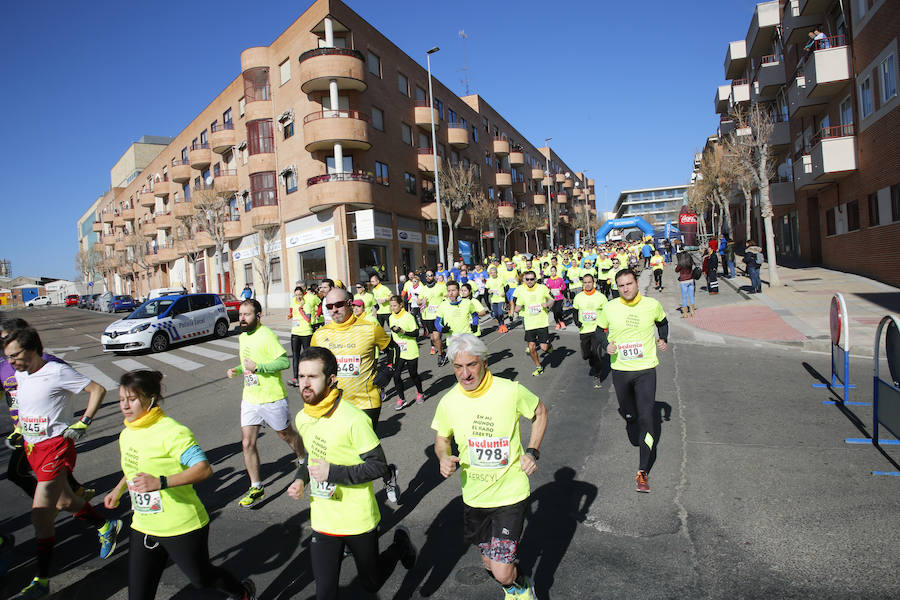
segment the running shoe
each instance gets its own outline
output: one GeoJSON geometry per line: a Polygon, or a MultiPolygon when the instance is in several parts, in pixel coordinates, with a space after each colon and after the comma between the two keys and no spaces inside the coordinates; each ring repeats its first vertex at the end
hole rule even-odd
{"type": "Polygon", "coordinates": [[[438,359],[437,365],[438,367],[442,367],[448,364],[449,361],[445,355],[441,355],[438,359]]]}
{"type": "Polygon", "coordinates": [[[397,411],[404,409],[406,406],[405,400],[401,398],[398,398],[395,405],[394,409],[397,411]]]}
{"type": "Polygon", "coordinates": [[[526,355],[530,355],[530,347],[528,346],[526,346],[525,351],[526,355]]]}
{"type": "Polygon", "coordinates": [[[525,588],[520,588],[513,586],[510,588],[503,588],[505,593],[505,600],[537,600],[537,597],[534,592],[532,583],[529,577],[525,577],[525,588]]]}
{"type": "Polygon", "coordinates": [[[404,526],[400,525],[395,528],[394,538],[393,543],[401,547],[402,553],[400,559],[401,564],[405,569],[410,570],[415,566],[417,555],[417,550],[412,541],[408,529],[404,526]]]}
{"type": "Polygon", "coordinates": [[[599,389],[602,387],[600,378],[599,377],[595,377],[594,376],[593,385],[595,389],[599,389]]]}
{"type": "Polygon", "coordinates": [[[30,584],[21,590],[17,595],[13,596],[10,600],[36,600],[48,597],[50,594],[50,587],[48,579],[40,579],[35,577],[30,584]]]}
{"type": "Polygon", "coordinates": [[[542,374],[543,372],[543,367],[538,367],[532,372],[532,376],[538,376],[542,374]]]}
{"type": "Polygon", "coordinates": [[[100,551],[99,555],[101,559],[106,559],[115,551],[118,534],[122,528],[123,522],[117,518],[112,520],[108,520],[105,527],[105,531],[98,531],[98,535],[100,543],[100,551]]]}
{"type": "Polygon", "coordinates": [[[435,355],[436,353],[436,349],[433,347],[431,347],[430,352],[431,355],[435,355]]]}
{"type": "Polygon", "coordinates": [[[238,600],[256,600],[256,588],[255,583],[250,579],[248,578],[241,581],[241,585],[246,589],[244,595],[238,600]]]}
{"type": "Polygon", "coordinates": [[[78,495],[82,497],[85,502],[90,502],[96,495],[96,489],[86,487],[82,486],[79,491],[78,495]]]}
{"type": "Polygon", "coordinates": [[[648,478],[647,474],[643,471],[638,471],[638,472],[635,478],[636,484],[636,491],[643,493],[650,493],[650,487],[648,482],[648,478]]]}
{"type": "Polygon", "coordinates": [[[0,534],[0,555],[0,576],[3,576],[8,570],[12,561],[12,556],[15,545],[15,537],[11,534],[0,534]]]}
{"type": "Polygon", "coordinates": [[[246,508],[251,508],[259,502],[265,495],[264,489],[261,485],[260,487],[251,487],[248,492],[239,502],[239,506],[246,508]]]}
{"type": "Polygon", "coordinates": [[[416,404],[423,404],[424,402],[424,396],[422,393],[418,393],[416,396],[415,400],[416,404]]]}
{"type": "Polygon", "coordinates": [[[397,504],[399,495],[398,470],[395,464],[389,464],[389,473],[388,478],[384,480],[386,495],[388,500],[392,503],[397,504]]]}
{"type": "Polygon", "coordinates": [[[505,324],[501,324],[498,329],[499,332],[502,333],[506,333],[508,332],[508,328],[505,324]]]}

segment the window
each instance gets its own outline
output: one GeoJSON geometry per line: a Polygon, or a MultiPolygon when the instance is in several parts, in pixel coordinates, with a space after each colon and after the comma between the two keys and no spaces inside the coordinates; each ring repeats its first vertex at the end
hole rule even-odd
{"type": "Polygon", "coordinates": [[[848,95],[840,104],[840,119],[841,125],[851,125],[853,121],[852,105],[850,97],[848,95]]]}
{"type": "Polygon", "coordinates": [[[375,167],[375,178],[377,183],[387,186],[389,185],[389,171],[387,165],[376,160],[375,167]]]}
{"type": "Polygon", "coordinates": [[[244,97],[243,97],[239,99],[239,113],[241,117],[243,117],[245,113],[245,105],[246,101],[244,97]]]}
{"type": "Polygon", "coordinates": [[[297,253],[299,278],[308,282],[317,281],[327,277],[326,270],[326,263],[325,248],[323,247],[297,253]]]}
{"type": "Polygon", "coordinates": [[[381,76],[381,61],[379,56],[371,52],[368,53],[367,61],[368,71],[372,74],[380,78],[381,76]]]}
{"type": "Polygon", "coordinates": [[[435,193],[434,182],[430,180],[423,178],[421,181],[422,196],[420,200],[424,203],[435,202],[435,193]]]}
{"type": "Polygon", "coordinates": [[[492,164],[492,159],[490,154],[489,153],[485,155],[485,164],[489,166],[492,164]]]}
{"type": "Polygon", "coordinates": [[[223,112],[223,123],[226,127],[233,124],[232,115],[232,110],[233,109],[229,108],[223,112]]]}
{"type": "Polygon", "coordinates": [[[283,135],[285,140],[293,136],[294,132],[294,125],[293,121],[288,121],[283,127],[283,135]]]}
{"type": "Polygon", "coordinates": [[[256,67],[244,71],[242,75],[246,102],[263,101],[271,100],[269,80],[269,69],[266,67],[256,67]]]}
{"type": "Polygon", "coordinates": [[[451,150],[450,157],[450,164],[455,165],[460,162],[459,161],[459,154],[456,150],[451,150]]]}
{"type": "Polygon", "coordinates": [[[444,109],[442,101],[438,99],[435,99],[434,102],[436,108],[438,109],[439,117],[442,121],[444,118],[444,109]]]}
{"type": "Polygon", "coordinates": [[[270,153],[274,152],[273,124],[271,119],[258,119],[247,123],[247,143],[250,156],[262,153],[270,153]]]}
{"type": "Polygon", "coordinates": [[[282,85],[286,83],[290,80],[291,76],[290,69],[290,60],[286,59],[279,65],[280,77],[280,84],[282,85]]]}
{"type": "Polygon", "coordinates": [[[880,225],[880,219],[878,201],[878,193],[873,193],[868,195],[868,202],[869,224],[870,227],[880,225]]]}
{"type": "Polygon", "coordinates": [[[403,142],[409,145],[412,145],[411,133],[411,127],[405,123],[401,123],[401,138],[403,142]]]}
{"type": "Polygon", "coordinates": [[[473,141],[477,143],[478,141],[478,128],[474,125],[473,124],[471,128],[472,130],[473,141]]]}
{"type": "Polygon", "coordinates": [[[398,91],[405,96],[409,97],[409,85],[408,78],[404,75],[398,72],[398,91]]]}
{"type": "Polygon", "coordinates": [[[831,208],[826,211],[826,236],[832,236],[836,234],[836,228],[835,209],[831,208]]]}
{"type": "Polygon", "coordinates": [[[277,205],[277,195],[275,171],[250,174],[250,195],[252,207],[267,206],[277,205]]]}
{"type": "Polygon", "coordinates": [[[426,98],[427,94],[425,90],[419,86],[415,86],[415,100],[420,101],[424,101],[426,98]]]}
{"type": "Polygon", "coordinates": [[[218,119],[217,119],[213,121],[212,122],[209,129],[214,132],[218,130],[218,119]]]}
{"type": "Polygon", "coordinates": [[[456,112],[451,109],[448,108],[448,122],[453,123],[457,123],[458,118],[456,112]]]}
{"type": "Polygon", "coordinates": [[[244,264],[244,277],[245,285],[249,285],[252,289],[253,285],[253,267],[252,262],[244,264]]]}
{"type": "Polygon", "coordinates": [[[890,190],[891,194],[891,207],[892,221],[900,221],[900,184],[896,184],[891,186],[890,190]]]}
{"type": "MultiPolygon", "coordinates": [[[[349,173],[353,173],[353,156],[342,156],[343,162],[340,172],[349,173]]],[[[335,168],[335,161],[334,156],[326,156],[326,168],[328,173],[330,174],[338,172],[335,168]]]]}
{"type": "Polygon", "coordinates": [[[357,243],[358,249],[359,279],[368,280],[371,274],[376,273],[380,275],[382,281],[388,281],[391,272],[389,260],[390,260],[386,247],[379,245],[361,243],[357,243]]]}
{"type": "Polygon", "coordinates": [[[373,106],[371,114],[373,128],[380,131],[384,131],[384,114],[382,110],[373,106]]]}
{"type": "Polygon", "coordinates": [[[184,147],[181,152],[181,156],[182,164],[188,164],[188,151],[187,147],[184,147]]]}
{"type": "Polygon", "coordinates": [[[847,211],[847,221],[848,231],[855,231],[860,228],[859,207],[859,203],[858,199],[853,201],[849,202],[844,206],[847,211]]]}
{"type": "Polygon", "coordinates": [[[879,69],[881,88],[881,100],[882,104],[894,97],[897,93],[895,72],[894,59],[894,55],[892,54],[880,63],[879,69]]]}
{"type": "Polygon", "coordinates": [[[404,184],[406,193],[415,194],[416,192],[416,176],[408,172],[404,172],[404,184]]]}
{"type": "Polygon", "coordinates": [[[863,119],[869,116],[874,111],[871,84],[871,78],[867,77],[859,84],[859,101],[861,117],[863,119]]]}
{"type": "Polygon", "coordinates": [[[269,264],[270,283],[281,283],[282,280],[281,265],[280,257],[275,257],[270,259],[269,264]]]}
{"type": "Polygon", "coordinates": [[[492,200],[495,198],[495,194],[494,189],[493,187],[489,187],[488,190],[488,197],[491,201],[492,200]]]}
{"type": "Polygon", "coordinates": [[[431,148],[430,137],[419,131],[418,138],[418,148],[431,148]]]}
{"type": "Polygon", "coordinates": [[[291,170],[284,174],[284,183],[287,195],[297,190],[297,175],[295,171],[291,170]]]}

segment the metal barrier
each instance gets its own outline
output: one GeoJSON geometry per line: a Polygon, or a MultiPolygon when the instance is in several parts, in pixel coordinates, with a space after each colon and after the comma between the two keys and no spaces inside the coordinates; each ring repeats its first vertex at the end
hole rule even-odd
{"type": "MultiPolygon", "coordinates": [[[[856,389],[855,385],[849,383],[850,377],[849,352],[850,348],[849,337],[849,320],[847,314],[846,304],[841,293],[837,292],[833,297],[830,307],[830,332],[832,344],[831,349],[831,383],[818,383],[812,384],[813,388],[841,389],[842,393],[842,405],[869,406],[869,402],[849,402],[849,389],[856,389]]],[[[822,404],[835,404],[834,400],[824,400],[822,404]]]]}

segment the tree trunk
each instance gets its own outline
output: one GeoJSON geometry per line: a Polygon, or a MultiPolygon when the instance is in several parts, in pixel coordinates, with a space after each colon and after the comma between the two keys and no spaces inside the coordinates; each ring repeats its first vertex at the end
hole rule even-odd
{"type": "Polygon", "coordinates": [[[742,189],[745,201],[744,213],[745,221],[745,243],[751,239],[752,197],[752,192],[747,187],[742,187],[742,189]]]}
{"type": "Polygon", "coordinates": [[[445,269],[449,269],[454,261],[453,257],[455,256],[454,245],[455,240],[454,237],[454,230],[451,211],[445,208],[445,213],[447,216],[446,221],[448,226],[447,251],[447,264],[445,265],[445,269]]]}
{"type": "MultiPolygon", "coordinates": [[[[763,180],[760,185],[760,211],[762,215],[764,224],[766,240],[766,247],[768,267],[770,287],[780,286],[780,280],[777,271],[777,265],[774,234],[773,219],[773,212],[769,197],[769,181],[763,180]]],[[[764,172],[765,166],[765,158],[761,163],[761,172],[764,172]]]]}

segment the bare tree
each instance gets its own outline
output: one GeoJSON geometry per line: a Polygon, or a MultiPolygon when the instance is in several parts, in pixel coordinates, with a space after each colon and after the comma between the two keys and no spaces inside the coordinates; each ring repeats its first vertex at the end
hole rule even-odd
{"type": "Polygon", "coordinates": [[[534,233],[535,248],[536,252],[539,248],[539,232],[546,222],[546,217],[535,210],[530,210],[521,217],[521,222],[526,243],[526,252],[530,252],[529,236],[529,232],[534,233]]]}
{"type": "Polygon", "coordinates": [[[139,233],[134,233],[124,238],[124,244],[126,249],[128,262],[132,269],[133,278],[135,282],[136,293],[138,287],[137,282],[139,281],[138,272],[143,271],[147,285],[147,293],[149,293],[150,285],[150,278],[153,266],[150,259],[152,255],[148,247],[148,241],[145,236],[139,233]]]}
{"type": "MultiPolygon", "coordinates": [[[[212,190],[196,190],[191,198],[195,208],[195,220],[199,231],[207,232],[212,239],[215,248],[214,259],[215,268],[218,276],[224,281],[224,249],[226,244],[225,231],[225,223],[231,220],[230,204],[231,198],[219,196],[212,190]]],[[[232,290],[222,290],[217,282],[217,292],[226,294],[232,290]]]]}
{"type": "Polygon", "coordinates": [[[716,212],[720,215],[724,221],[725,228],[728,232],[729,236],[733,237],[732,223],[729,204],[730,192],[736,182],[739,169],[725,148],[720,144],[715,144],[703,152],[699,167],[698,176],[693,186],[694,192],[708,199],[713,210],[714,235],[719,235],[721,228],[715,217],[716,212]]]}
{"type": "Polygon", "coordinates": [[[749,109],[737,111],[732,115],[742,135],[734,135],[727,145],[729,155],[748,172],[753,183],[759,192],[760,213],[764,223],[769,280],[771,286],[780,285],[777,269],[773,220],[774,213],[770,199],[770,181],[778,171],[774,159],[774,153],[769,143],[774,127],[775,120],[769,108],[759,103],[753,103],[749,109]]]}
{"type": "Polygon", "coordinates": [[[497,221],[503,232],[502,248],[502,252],[505,256],[507,253],[507,239],[515,232],[523,229],[522,217],[515,215],[512,217],[503,217],[498,215],[497,221]]]}
{"type": "Polygon", "coordinates": [[[77,252],[75,257],[76,269],[81,276],[83,282],[93,282],[99,269],[100,262],[104,256],[93,244],[86,249],[82,249],[77,252]]]}
{"type": "Polygon", "coordinates": [[[484,231],[491,229],[491,225],[496,222],[498,214],[497,206],[488,199],[479,188],[473,195],[469,212],[474,225],[479,229],[479,249],[482,257],[485,256],[483,240],[483,235],[484,231]]]}
{"type": "Polygon", "coordinates": [[[187,274],[191,279],[191,291],[200,292],[196,264],[203,258],[205,251],[199,246],[196,234],[200,232],[199,220],[196,208],[190,215],[178,217],[174,235],[174,239],[179,250],[185,254],[186,260],[190,266],[191,273],[187,274]]]}
{"type": "Polygon", "coordinates": [[[441,169],[438,175],[438,183],[440,187],[441,207],[446,217],[449,231],[447,251],[448,261],[452,263],[452,257],[456,255],[455,248],[455,232],[461,221],[466,208],[470,206],[476,191],[480,191],[480,184],[475,174],[475,167],[471,164],[465,167],[461,162],[447,168],[441,169]]]}
{"type": "Polygon", "coordinates": [[[270,226],[261,230],[256,234],[259,245],[259,254],[253,259],[253,268],[263,288],[263,305],[264,313],[268,315],[268,296],[272,278],[271,265],[270,267],[266,246],[272,242],[276,237],[280,230],[280,226],[270,226]]]}

